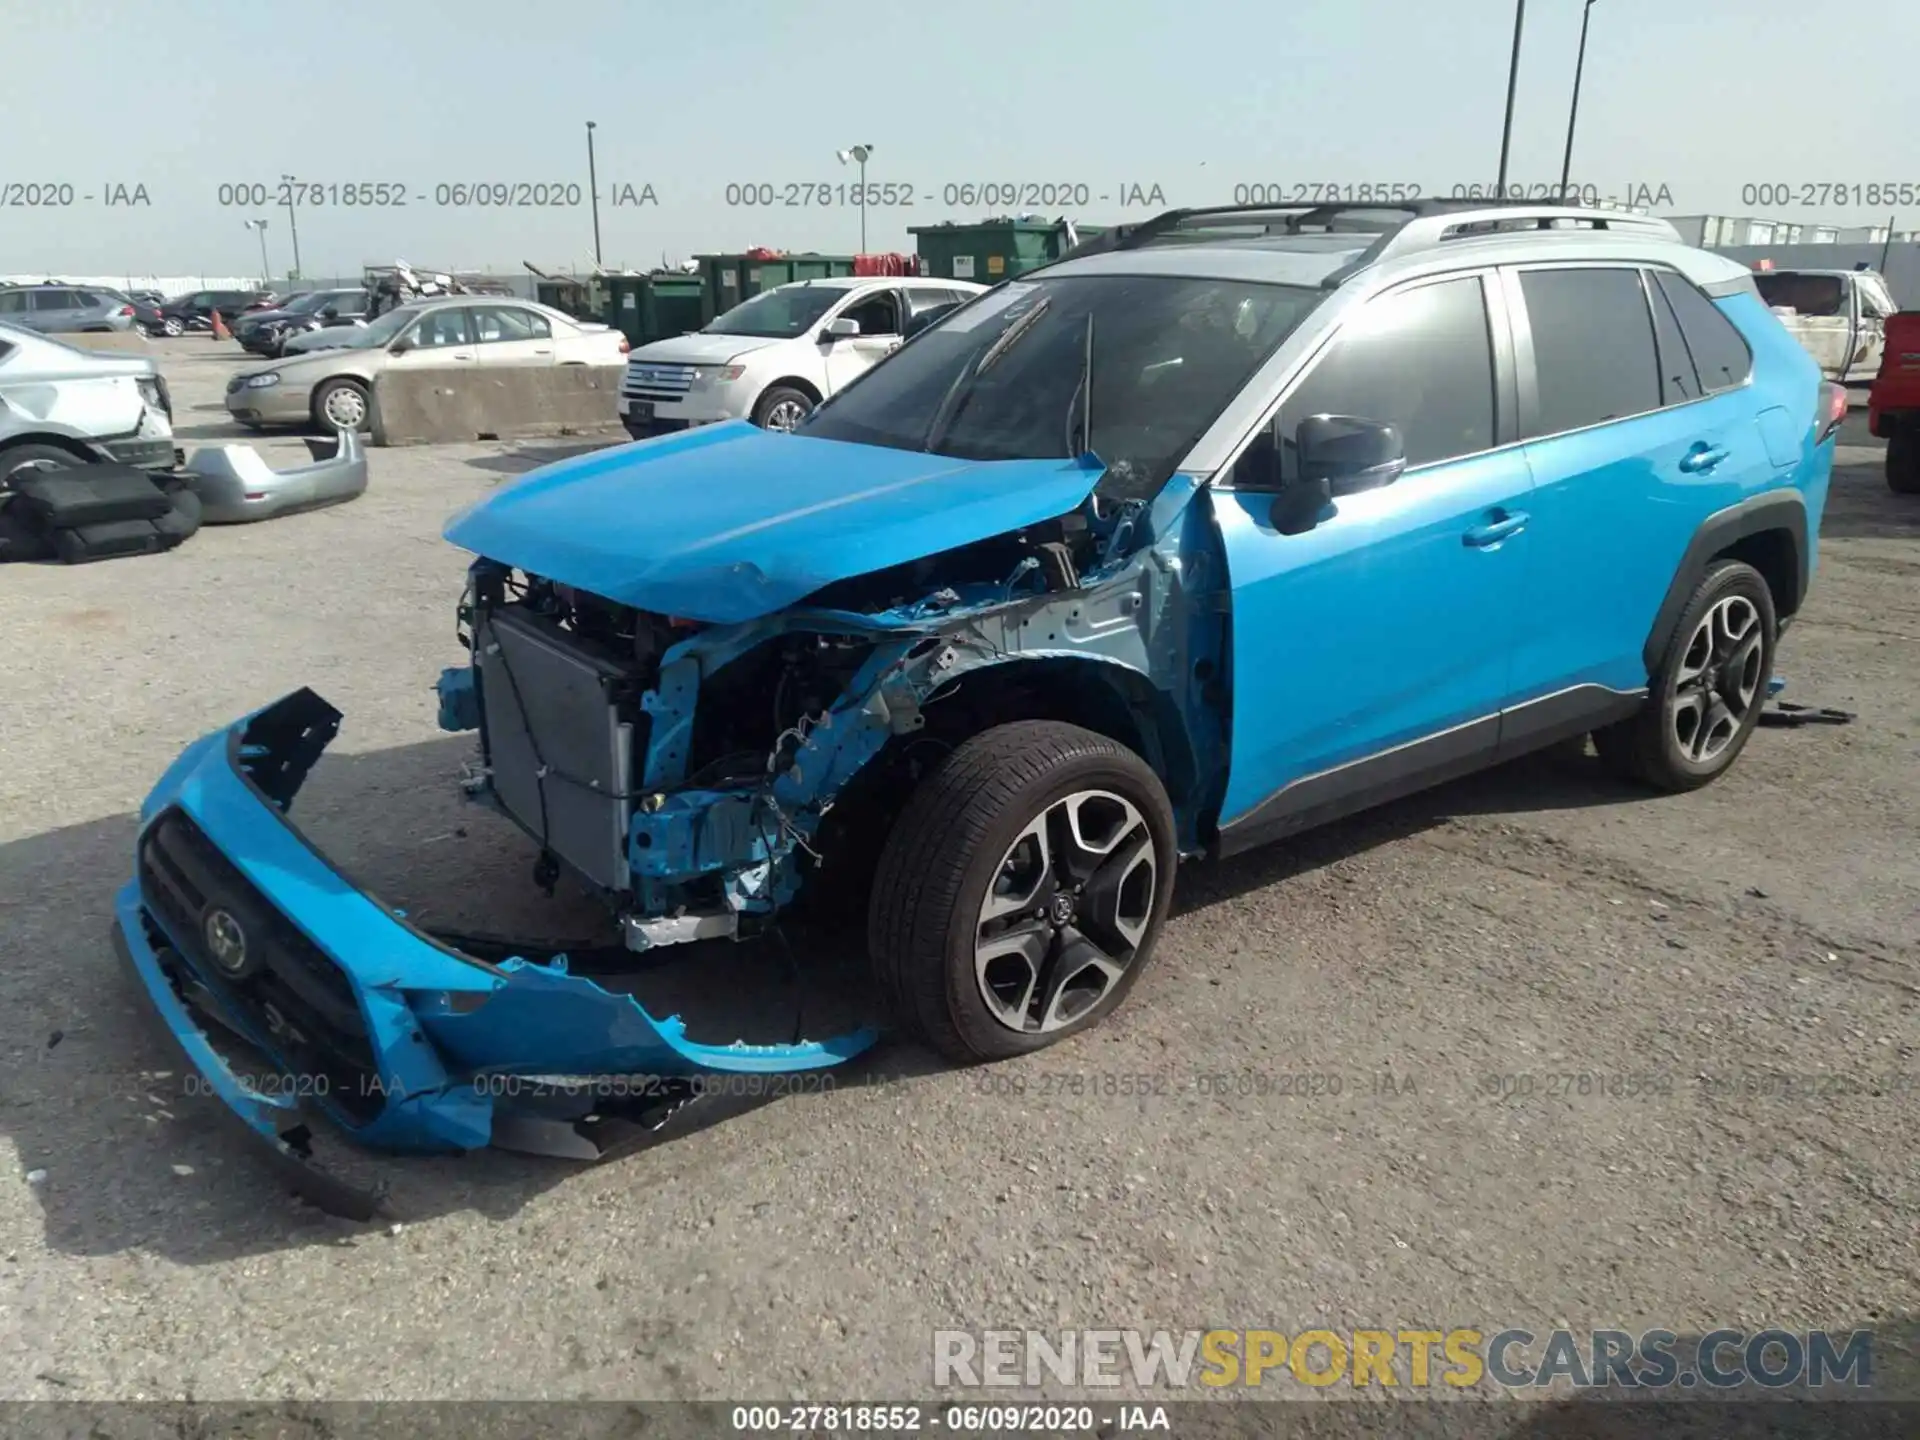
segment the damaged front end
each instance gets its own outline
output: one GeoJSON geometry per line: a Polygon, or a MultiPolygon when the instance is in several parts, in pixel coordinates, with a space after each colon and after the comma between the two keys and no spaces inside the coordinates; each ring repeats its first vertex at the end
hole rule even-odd
{"type": "Polygon", "coordinates": [[[311,690],[302,690],[190,746],[143,804],[135,877],[116,897],[115,942],[173,1038],[210,1090],[271,1150],[302,1194],[328,1211],[365,1219],[380,1209],[381,1195],[346,1184],[315,1166],[306,1114],[317,1110],[367,1147],[402,1152],[466,1151],[489,1145],[594,1159],[636,1129],[653,1129],[696,1094],[700,1075],[780,1073],[834,1065],[871,1045],[873,1031],[795,1045],[705,1045],[691,1041],[678,1017],[659,1019],[558,955],[503,947],[486,956],[418,928],[341,875],[297,830],[286,813],[308,772],[337,731],[341,715],[311,690]],[[235,1041],[279,1073],[262,1081],[228,1059],[235,1041]]]}
{"type": "MultiPolygon", "coordinates": [[[[826,574],[760,557],[662,587],[703,616],[675,616],[582,563],[569,584],[529,553],[475,561],[459,615],[470,662],[438,680],[440,726],[479,740],[463,788],[527,832],[536,846],[535,882],[550,890],[564,869],[600,896],[619,927],[618,955],[572,954],[423,930],[340,874],[292,825],[287,809],[342,717],[305,689],[188,748],[144,805],[135,879],[117,897],[119,943],[161,1017],[211,1086],[327,1209],[370,1215],[379,1201],[314,1171],[303,1103],[370,1148],[426,1153],[499,1146],[595,1159],[625,1134],[657,1128],[714,1074],[777,1074],[835,1066],[878,1038],[870,1026],[819,1042],[698,1044],[676,1014],[657,1019],[613,981],[638,953],[695,940],[750,937],[859,867],[921,771],[965,735],[1012,717],[1065,713],[1132,743],[1167,781],[1185,852],[1199,850],[1224,777],[1225,575],[1202,484],[1178,475],[1150,502],[1096,500],[1097,465],[998,470],[979,484],[976,529],[943,549],[869,525],[867,549],[826,574]],[[297,1084],[262,1090],[242,1082],[212,1040],[225,1030],[297,1084]],[[1009,502],[1049,516],[995,529],[1009,502]]],[[[898,486],[859,492],[888,505],[898,486]]]]}

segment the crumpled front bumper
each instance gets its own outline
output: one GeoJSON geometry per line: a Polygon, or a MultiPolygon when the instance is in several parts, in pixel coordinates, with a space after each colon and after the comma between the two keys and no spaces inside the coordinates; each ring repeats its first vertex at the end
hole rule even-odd
{"type": "Polygon", "coordinates": [[[689,1040],[677,1015],[657,1020],[630,997],[568,972],[566,959],[478,958],[415,927],[348,880],[297,831],[285,812],[309,770],[338,730],[340,713],[304,689],[186,748],[143,803],[134,878],[116,896],[116,943],[167,1029],[212,1093],[262,1142],[305,1196],[329,1211],[367,1219],[380,1208],[381,1197],[329,1178],[313,1165],[303,1111],[319,1111],[366,1147],[403,1152],[465,1151],[491,1144],[592,1158],[602,1152],[584,1127],[626,1110],[652,1129],[696,1093],[703,1074],[784,1074],[835,1065],[873,1044],[873,1030],[793,1045],[704,1045],[689,1040]],[[278,1070],[278,1076],[242,1077],[226,1060],[201,1021],[234,1032],[278,1070]]]}

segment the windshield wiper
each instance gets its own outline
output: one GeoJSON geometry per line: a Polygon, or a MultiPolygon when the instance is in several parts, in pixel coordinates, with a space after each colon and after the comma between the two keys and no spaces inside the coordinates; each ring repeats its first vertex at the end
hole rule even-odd
{"type": "Polygon", "coordinates": [[[958,416],[971,392],[971,383],[1001,358],[1050,306],[1051,296],[1039,299],[1031,309],[1017,319],[968,366],[963,368],[949,387],[929,425],[923,450],[933,452],[958,416]]]}

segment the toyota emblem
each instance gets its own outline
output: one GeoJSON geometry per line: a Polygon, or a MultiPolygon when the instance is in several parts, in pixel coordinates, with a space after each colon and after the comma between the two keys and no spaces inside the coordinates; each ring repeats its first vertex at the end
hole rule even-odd
{"type": "Polygon", "coordinates": [[[247,963],[247,944],[244,930],[233,915],[222,909],[213,909],[206,917],[203,929],[208,950],[212,959],[222,970],[231,975],[239,975],[247,963]]]}

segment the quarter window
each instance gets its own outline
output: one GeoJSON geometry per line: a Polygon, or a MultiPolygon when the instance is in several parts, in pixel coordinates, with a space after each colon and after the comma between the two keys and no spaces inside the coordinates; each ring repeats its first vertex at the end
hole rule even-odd
{"type": "Polygon", "coordinates": [[[1488,318],[1480,278],[1466,277],[1397,292],[1372,301],[1347,323],[1281,407],[1282,474],[1292,479],[1292,439],[1300,421],[1317,414],[1354,416],[1391,424],[1401,431],[1409,467],[1440,462],[1493,448],[1495,428],[1495,374],[1488,318]]]}
{"type": "Polygon", "coordinates": [[[1523,270],[1519,278],[1528,316],[1537,375],[1538,411],[1532,436],[1566,432],[1651,411],[1661,406],[1660,370],[1650,313],[1637,271],[1630,269],[1523,270]]]}
{"type": "Polygon", "coordinates": [[[1745,341],[1737,329],[1708,297],[1678,273],[1656,270],[1653,278],[1671,305],[1704,390],[1709,393],[1735,388],[1745,382],[1751,370],[1751,356],[1745,341]]]}

